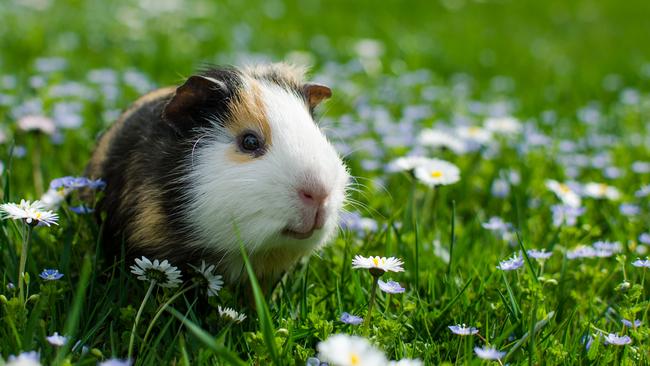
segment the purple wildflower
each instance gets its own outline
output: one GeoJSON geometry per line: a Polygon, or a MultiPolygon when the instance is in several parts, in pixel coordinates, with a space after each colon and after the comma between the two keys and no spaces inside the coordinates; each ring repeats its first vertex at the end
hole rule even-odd
{"type": "Polygon", "coordinates": [[[641,211],[640,207],[638,205],[632,204],[624,203],[619,206],[620,213],[626,216],[634,216],[638,215],[641,211]]]}
{"type": "Polygon", "coordinates": [[[635,328],[639,327],[642,323],[642,321],[638,319],[635,319],[633,323],[632,321],[625,319],[621,319],[621,323],[630,328],[635,328]]]}
{"type": "Polygon", "coordinates": [[[581,216],[585,213],[585,207],[574,207],[566,205],[553,205],[551,208],[553,216],[553,224],[556,228],[564,224],[571,226],[575,225],[577,222],[577,218],[581,216]]]}
{"type": "Polygon", "coordinates": [[[458,325],[448,326],[448,327],[452,332],[452,333],[463,336],[468,335],[473,335],[478,333],[478,329],[474,327],[469,327],[464,324],[460,325],[459,323],[458,325]]]}
{"type": "Polygon", "coordinates": [[[650,234],[648,233],[641,233],[638,238],[639,242],[643,243],[644,244],[650,244],[650,234]]]}
{"type": "Polygon", "coordinates": [[[47,281],[52,281],[61,279],[64,275],[65,274],[60,273],[58,269],[44,269],[39,275],[41,278],[47,281]]]}
{"type": "Polygon", "coordinates": [[[613,333],[609,333],[605,338],[605,344],[610,344],[620,346],[630,344],[632,341],[630,337],[626,335],[622,336],[613,333]]]}
{"type": "Polygon", "coordinates": [[[497,266],[497,268],[502,270],[507,271],[515,270],[522,267],[523,265],[523,258],[517,254],[514,254],[512,257],[506,260],[500,262],[499,266],[497,266]]]}
{"type": "Polygon", "coordinates": [[[545,249],[537,250],[539,249],[529,249],[531,250],[527,250],[527,255],[531,257],[538,260],[545,260],[551,257],[553,253],[552,252],[548,252],[547,253],[545,249]]]}
{"type": "Polygon", "coordinates": [[[647,256],[645,260],[638,258],[636,258],[638,259],[631,264],[636,267],[641,267],[650,268],[650,258],[649,260],[647,256]]]}
{"type": "Polygon", "coordinates": [[[383,291],[387,293],[392,294],[402,293],[406,290],[399,283],[391,280],[389,280],[386,282],[379,280],[378,283],[379,288],[383,291]]]}
{"type": "Polygon", "coordinates": [[[346,312],[343,312],[340,318],[341,322],[348,324],[354,325],[358,325],[362,323],[363,323],[363,318],[360,317],[355,315],[350,314],[346,312]]]}

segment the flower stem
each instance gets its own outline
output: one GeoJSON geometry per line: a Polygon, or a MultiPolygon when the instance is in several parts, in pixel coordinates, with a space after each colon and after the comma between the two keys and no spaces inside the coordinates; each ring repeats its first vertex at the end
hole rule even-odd
{"type": "Polygon", "coordinates": [[[131,361],[133,348],[136,329],[143,310],[146,303],[152,292],[152,291],[156,284],[156,280],[152,280],[139,309],[136,315],[130,338],[129,344],[128,355],[128,359],[131,361]]]}
{"type": "Polygon", "coordinates": [[[142,341],[142,345],[139,350],[142,351],[145,344],[152,330],[154,325],[158,319],[170,304],[183,294],[195,288],[200,284],[195,283],[194,284],[180,291],[171,297],[163,304],[159,307],[154,317],[149,324],[142,341]]]}
{"type": "Polygon", "coordinates": [[[373,276],[374,279],[371,292],[371,296],[369,301],[368,312],[365,321],[365,328],[366,334],[369,330],[370,322],[371,322],[372,312],[375,300],[377,289],[378,284],[379,276],[373,276]]]}
{"type": "Polygon", "coordinates": [[[31,225],[25,223],[23,237],[23,241],[21,249],[21,254],[19,266],[18,280],[19,290],[19,298],[21,303],[25,303],[24,290],[24,279],[23,274],[25,270],[26,263],[28,252],[29,245],[31,238],[31,234],[33,229],[31,225]]]}

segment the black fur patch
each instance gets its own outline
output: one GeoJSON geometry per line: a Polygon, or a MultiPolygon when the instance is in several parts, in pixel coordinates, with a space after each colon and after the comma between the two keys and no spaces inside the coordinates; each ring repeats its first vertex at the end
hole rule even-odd
{"type": "MultiPolygon", "coordinates": [[[[187,245],[192,239],[192,234],[188,229],[187,219],[180,214],[182,208],[188,204],[184,193],[188,191],[188,182],[177,178],[186,176],[189,172],[188,159],[202,127],[208,127],[213,119],[228,120],[228,100],[236,95],[242,84],[239,72],[233,69],[212,69],[204,71],[204,75],[222,82],[227,88],[202,88],[211,85],[192,77],[176,91],[184,95],[179,99],[177,94],[161,96],[142,105],[127,116],[123,123],[112,126],[118,130],[112,135],[108,151],[96,177],[104,179],[107,184],[104,197],[97,208],[107,213],[103,234],[104,248],[109,256],[119,256],[122,240],[126,240],[127,256],[129,260],[140,255],[146,255],[151,258],[167,259],[179,265],[197,257],[196,249],[187,245]],[[139,242],[132,242],[131,237],[135,227],[147,221],[142,219],[144,208],[153,203],[164,218],[163,222],[157,222],[152,231],[157,237],[145,237],[139,242]]],[[[212,257],[219,253],[210,253],[212,257]]]]}

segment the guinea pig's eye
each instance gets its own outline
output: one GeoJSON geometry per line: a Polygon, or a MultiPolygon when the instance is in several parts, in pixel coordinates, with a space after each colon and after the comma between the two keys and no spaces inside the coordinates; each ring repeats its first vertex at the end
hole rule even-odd
{"type": "Polygon", "coordinates": [[[240,149],[244,152],[248,153],[252,153],[256,155],[262,155],[261,149],[263,148],[263,143],[261,139],[255,134],[251,132],[246,132],[240,136],[238,144],[239,144],[240,149]]]}

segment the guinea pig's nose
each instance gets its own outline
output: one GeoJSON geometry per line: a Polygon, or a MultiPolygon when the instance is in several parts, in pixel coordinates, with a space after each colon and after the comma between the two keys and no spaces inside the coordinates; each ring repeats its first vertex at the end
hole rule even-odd
{"type": "Polygon", "coordinates": [[[328,197],[328,193],[326,189],[320,186],[314,185],[315,186],[303,187],[298,189],[298,194],[301,200],[305,205],[309,206],[318,207],[322,206],[328,197]]]}

